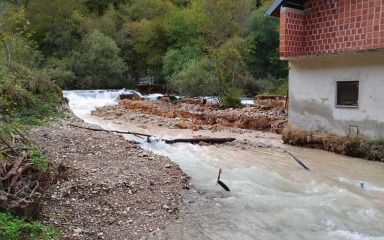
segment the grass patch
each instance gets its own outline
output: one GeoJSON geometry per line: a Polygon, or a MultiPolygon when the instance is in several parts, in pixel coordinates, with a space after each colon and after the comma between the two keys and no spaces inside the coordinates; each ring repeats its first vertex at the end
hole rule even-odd
{"type": "Polygon", "coordinates": [[[50,170],[49,169],[51,165],[51,161],[43,157],[42,153],[37,150],[33,150],[31,155],[30,160],[36,167],[44,171],[50,170]]]}
{"type": "Polygon", "coordinates": [[[60,233],[57,228],[49,227],[45,226],[40,223],[36,221],[29,222],[22,218],[14,216],[9,213],[0,212],[0,239],[9,240],[20,240],[29,239],[34,240],[51,239],[57,237],[60,233]]]}

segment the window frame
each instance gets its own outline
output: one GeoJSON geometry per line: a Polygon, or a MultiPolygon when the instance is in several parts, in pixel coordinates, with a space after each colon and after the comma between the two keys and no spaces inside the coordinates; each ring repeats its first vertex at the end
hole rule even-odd
{"type": "Polygon", "coordinates": [[[348,80],[344,81],[336,81],[336,87],[335,102],[335,106],[339,108],[358,108],[359,106],[359,101],[360,85],[360,81],[356,80],[348,80]],[[339,83],[357,83],[357,98],[356,105],[351,105],[339,104],[338,99],[339,101],[339,83]]]}

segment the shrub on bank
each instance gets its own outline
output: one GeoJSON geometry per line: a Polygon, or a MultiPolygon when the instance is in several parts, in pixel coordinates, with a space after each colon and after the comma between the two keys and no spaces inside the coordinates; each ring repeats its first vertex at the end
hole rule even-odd
{"type": "Polygon", "coordinates": [[[38,122],[37,119],[41,119],[46,116],[56,113],[56,108],[63,100],[61,88],[57,87],[50,79],[50,76],[45,69],[39,70],[33,70],[18,63],[1,60],[0,63],[0,114],[22,121],[25,123],[34,123],[38,122]]]}

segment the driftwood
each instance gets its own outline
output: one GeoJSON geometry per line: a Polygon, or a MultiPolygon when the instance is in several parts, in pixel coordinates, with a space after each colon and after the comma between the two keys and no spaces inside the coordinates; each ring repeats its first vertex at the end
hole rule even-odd
{"type": "MultiPolygon", "coordinates": [[[[175,139],[171,140],[163,139],[159,139],[161,140],[168,144],[181,143],[190,143],[194,144],[202,142],[211,143],[222,143],[231,142],[237,140],[234,138],[194,138],[190,139],[175,139]]],[[[133,132],[125,131],[123,131],[107,130],[83,127],[71,124],[67,124],[70,126],[88,130],[115,133],[124,134],[128,134],[147,137],[147,142],[151,142],[150,137],[154,137],[151,135],[133,132]]]]}
{"type": "Polygon", "coordinates": [[[42,191],[41,185],[50,174],[49,172],[43,172],[32,163],[31,163],[27,152],[23,151],[18,153],[18,157],[11,161],[11,155],[8,155],[8,161],[0,164],[0,210],[7,210],[16,215],[31,218],[36,218],[38,215],[40,207],[39,203],[33,198],[36,192],[42,191]]]}
{"type": "Polygon", "coordinates": [[[17,154],[17,153],[13,147],[12,149],[12,147],[0,134],[0,140],[10,149],[16,154],[17,154]]]}
{"type": "Polygon", "coordinates": [[[294,157],[294,161],[295,159],[305,170],[310,171],[310,170],[307,166],[303,165],[305,164],[303,163],[290,152],[287,153],[290,155],[293,159],[294,157]]]}
{"type": "Polygon", "coordinates": [[[227,191],[231,191],[230,190],[226,185],[227,184],[225,184],[220,180],[221,172],[223,170],[219,169],[219,171],[217,183],[227,191]]]}
{"type": "Polygon", "coordinates": [[[79,125],[69,124],[67,125],[78,128],[83,129],[94,131],[107,132],[113,133],[126,134],[136,135],[139,136],[152,137],[151,135],[139,133],[132,132],[126,131],[122,131],[108,130],[92,128],[77,126],[79,125]]]}
{"type": "Polygon", "coordinates": [[[168,144],[181,143],[192,143],[194,144],[202,142],[211,143],[222,143],[231,142],[237,140],[234,138],[194,138],[190,139],[182,139],[166,140],[164,141],[168,144]]]}
{"type": "Polygon", "coordinates": [[[24,152],[23,151],[21,155],[13,164],[11,170],[7,172],[8,173],[3,176],[0,176],[0,181],[2,181],[9,178],[13,175],[15,175],[20,166],[24,160],[27,156],[28,155],[24,152]]]}

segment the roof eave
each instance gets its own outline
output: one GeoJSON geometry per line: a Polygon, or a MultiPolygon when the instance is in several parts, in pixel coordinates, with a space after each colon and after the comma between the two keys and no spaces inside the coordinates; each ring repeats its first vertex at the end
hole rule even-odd
{"type": "Polygon", "coordinates": [[[273,5],[268,9],[264,16],[267,17],[274,17],[278,18],[279,10],[279,8],[282,4],[284,0],[279,0],[275,1],[273,5]],[[276,14],[277,11],[277,16],[276,14]]]}

